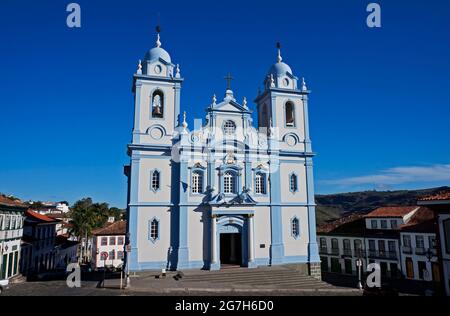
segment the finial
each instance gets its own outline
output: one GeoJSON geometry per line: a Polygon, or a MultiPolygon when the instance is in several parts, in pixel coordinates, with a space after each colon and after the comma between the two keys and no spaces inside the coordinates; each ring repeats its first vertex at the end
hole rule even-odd
{"type": "Polygon", "coordinates": [[[278,57],[277,58],[278,63],[281,63],[282,62],[281,51],[281,46],[280,42],[277,42],[278,57]]]}
{"type": "Polygon", "coordinates": [[[247,108],[247,99],[245,96],[243,99],[243,107],[246,108],[247,108]]]}
{"type": "Polygon", "coordinates": [[[212,98],[213,106],[216,105],[217,99],[216,95],[214,94],[212,98]]]}
{"type": "Polygon", "coordinates": [[[160,35],[161,29],[159,25],[156,26],[157,38],[156,43],[156,47],[160,47],[162,44],[160,40],[160,35]]]}
{"type": "Polygon", "coordinates": [[[182,126],[185,130],[188,126],[188,125],[186,121],[186,113],[184,110],[183,115],[183,121],[182,126]]]}
{"type": "Polygon", "coordinates": [[[142,74],[142,62],[143,61],[139,60],[137,72],[137,74],[142,74]]]}
{"type": "Polygon", "coordinates": [[[307,91],[308,90],[306,84],[305,79],[306,78],[302,77],[302,91],[307,91]]]}
{"type": "Polygon", "coordinates": [[[178,63],[176,66],[176,73],[175,77],[178,78],[180,78],[181,77],[180,72],[180,67],[178,63]]]}

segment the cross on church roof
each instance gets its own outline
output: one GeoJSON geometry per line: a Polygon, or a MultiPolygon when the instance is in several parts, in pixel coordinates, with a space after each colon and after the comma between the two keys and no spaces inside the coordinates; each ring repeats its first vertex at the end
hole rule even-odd
{"type": "Polygon", "coordinates": [[[227,90],[231,90],[231,82],[234,78],[232,77],[230,73],[225,77],[224,78],[227,82],[227,90]]]}

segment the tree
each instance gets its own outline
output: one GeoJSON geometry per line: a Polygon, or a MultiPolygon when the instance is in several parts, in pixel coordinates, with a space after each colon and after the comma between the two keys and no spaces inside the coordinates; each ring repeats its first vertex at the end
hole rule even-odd
{"type": "Polygon", "coordinates": [[[80,243],[80,250],[81,258],[86,259],[87,255],[86,249],[88,240],[92,235],[94,229],[103,227],[107,222],[109,217],[112,216],[117,220],[122,219],[123,211],[117,208],[109,208],[108,203],[93,203],[92,198],[85,198],[78,201],[71,207],[70,216],[72,226],[69,233],[77,238],[80,243]],[[83,242],[84,240],[85,247],[83,247],[83,242]]]}

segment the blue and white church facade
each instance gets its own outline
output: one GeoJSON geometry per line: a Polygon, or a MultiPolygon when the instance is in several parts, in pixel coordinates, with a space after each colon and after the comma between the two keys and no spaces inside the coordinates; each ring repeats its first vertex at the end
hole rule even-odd
{"type": "Polygon", "coordinates": [[[273,265],[296,264],[305,272],[320,278],[320,260],[316,238],[316,229],[312,153],[308,122],[308,97],[310,93],[303,80],[299,81],[289,66],[283,62],[278,46],[278,60],[270,69],[264,81],[264,88],[255,99],[258,121],[255,126],[247,100],[237,101],[229,84],[223,100],[219,101],[214,95],[206,110],[206,119],[190,131],[186,122],[186,113],[180,113],[182,78],[179,66],[172,63],[169,53],[163,49],[158,32],[156,44],[139,64],[133,83],[134,101],[134,124],[131,143],[127,146],[131,162],[125,169],[128,180],[128,267],[130,271],[161,269],[181,270],[186,269],[203,269],[218,270],[229,264],[249,268],[273,265]]]}

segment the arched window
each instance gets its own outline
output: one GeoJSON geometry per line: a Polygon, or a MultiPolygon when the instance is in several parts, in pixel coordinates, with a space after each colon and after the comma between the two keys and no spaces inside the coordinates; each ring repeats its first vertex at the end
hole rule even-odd
{"type": "Polygon", "coordinates": [[[290,177],[290,191],[293,192],[297,192],[298,190],[298,179],[296,174],[291,174],[290,177]]]}
{"type": "Polygon", "coordinates": [[[235,174],[232,172],[228,172],[230,171],[226,172],[225,172],[223,181],[224,187],[224,188],[223,192],[226,194],[231,194],[236,193],[236,183],[235,174]]]}
{"type": "Polygon", "coordinates": [[[229,120],[224,123],[224,125],[223,130],[225,135],[234,135],[236,131],[236,125],[233,121],[229,120]]]}
{"type": "Polygon", "coordinates": [[[157,241],[155,240],[159,239],[159,222],[155,217],[152,221],[151,219],[149,230],[149,239],[152,241],[157,241]]]}
{"type": "Polygon", "coordinates": [[[266,194],[266,178],[264,173],[260,172],[257,172],[255,176],[255,193],[258,194],[266,194]]]}
{"type": "Polygon", "coordinates": [[[299,219],[295,217],[291,221],[291,233],[294,238],[298,238],[300,234],[299,219]]]}
{"type": "Polygon", "coordinates": [[[286,127],[294,127],[295,125],[295,107],[293,103],[289,101],[285,105],[285,117],[286,127]]]}
{"type": "Polygon", "coordinates": [[[203,173],[199,171],[194,171],[192,174],[192,193],[197,194],[203,193],[203,173]]]}
{"type": "Polygon", "coordinates": [[[153,118],[163,118],[164,112],[164,95],[162,91],[158,90],[157,90],[153,93],[151,101],[152,117],[153,118]]]}
{"type": "Polygon", "coordinates": [[[160,172],[156,170],[154,170],[151,174],[151,189],[154,191],[158,191],[160,188],[160,172]]]}

